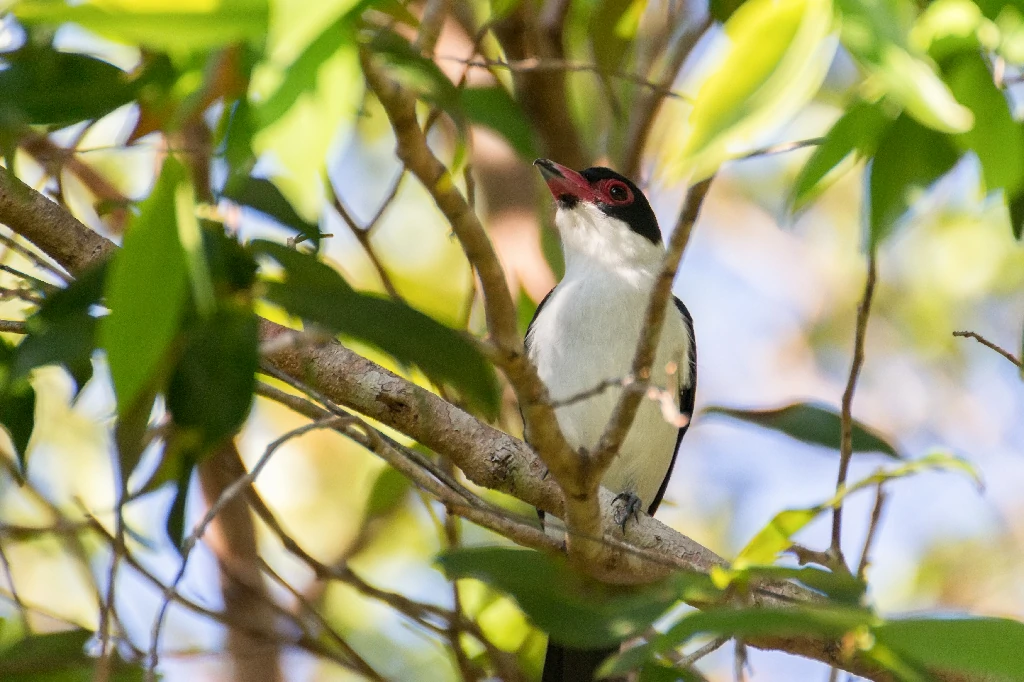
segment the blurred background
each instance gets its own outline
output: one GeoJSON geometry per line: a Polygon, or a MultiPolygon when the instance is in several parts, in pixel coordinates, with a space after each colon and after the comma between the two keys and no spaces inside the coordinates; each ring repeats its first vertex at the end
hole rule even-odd
{"type": "MultiPolygon", "coordinates": [[[[1016,352],[1024,318],[1024,249],[1013,237],[1002,202],[985,193],[979,159],[969,154],[920,198],[878,253],[878,285],[853,416],[883,434],[908,458],[947,451],[976,466],[985,488],[956,473],[922,473],[890,484],[869,568],[870,599],[887,615],[927,610],[1024,617],[1021,494],[1024,483],[1024,391],[1019,372],[1000,355],[952,331],[973,330],[1016,352]]],[[[848,158],[820,196],[795,213],[787,197],[813,147],[724,162],[714,181],[673,289],[693,313],[699,352],[698,405],[766,409],[811,400],[838,408],[850,366],[856,310],[865,283],[865,163],[848,158]]],[[[483,318],[467,261],[428,194],[395,158],[392,130],[377,101],[366,94],[354,47],[343,45],[318,64],[302,97],[253,137],[257,174],[272,178],[297,211],[328,234],[321,253],[357,289],[387,293],[389,286],[413,306],[450,325],[482,332],[483,318]],[[373,225],[363,234],[345,223],[328,187],[358,226],[373,225]]],[[[20,487],[8,473],[0,481],[0,539],[18,598],[33,607],[27,623],[41,631],[72,623],[97,628],[97,600],[108,582],[109,547],[91,534],[18,534],[17,529],[112,515],[111,427],[116,407],[101,353],[94,356],[95,375],[75,400],[71,376],[55,366],[35,371],[36,427],[28,454],[28,486],[20,487]]],[[[436,504],[395,477],[378,458],[336,434],[315,432],[284,445],[257,481],[257,489],[301,546],[325,563],[347,562],[376,585],[427,602],[452,605],[451,587],[432,560],[447,543],[436,504]]],[[[587,158],[564,158],[528,129],[517,141],[512,124],[474,121],[465,147],[444,119],[431,131],[431,144],[445,158],[465,152],[479,212],[501,256],[524,323],[559,276],[560,262],[549,197],[530,163],[535,153],[569,164],[620,163],[628,116],[609,101],[641,91],[634,83],[569,69],[565,118],[575,120],[587,158]]],[[[839,453],[719,415],[697,415],[681,450],[659,519],[726,557],[733,556],[778,510],[822,503],[834,492],[839,453]]],[[[21,141],[11,159],[20,178],[55,195],[87,225],[118,241],[128,207],[149,193],[170,138],[138,127],[144,108],[133,101],[93,121],[55,130],[34,147],[21,141]],[[44,145],[72,151],[55,169],[44,145]]],[[[339,583],[323,584],[258,524],[261,555],[276,572],[304,595],[387,679],[441,681],[459,676],[442,638],[339,583]]],[[[179,92],[198,87],[221,40],[136,37],[134,42],[77,22],[53,21],[61,2],[11,4],[0,20],[0,49],[9,54],[44,35],[58,51],[90,54],[128,71],[160,48],[175,56],[179,92]]],[[[860,87],[859,69],[843,47],[819,64],[824,85],[791,108],[762,118],[747,151],[824,136],[860,87]]],[[[298,55],[351,3],[273,0],[249,93],[254,102],[270,96],[298,55]]],[[[227,676],[222,625],[177,605],[170,606],[160,670],[168,680],[218,680],[227,676]]],[[[492,36],[475,56],[469,29],[504,8],[456,0],[433,49],[434,61],[449,78],[479,88],[511,84],[509,69],[466,68],[465,60],[499,59],[492,36]]],[[[500,647],[519,652],[539,670],[544,640],[509,600],[471,579],[461,582],[462,603],[500,647]]],[[[174,493],[162,488],[125,508],[136,558],[159,580],[172,580],[180,562],[162,527],[174,493]]],[[[162,594],[127,566],[117,574],[116,608],[131,643],[145,652],[162,594]]],[[[675,224],[686,182],[665,159],[665,143],[648,146],[635,170],[666,232],[675,224]]],[[[666,15],[702,28],[708,11],[691,3],[617,3],[640,17],[621,70],[628,72],[666,15]]],[[[579,2],[568,11],[564,59],[600,63],[612,37],[593,29],[596,15],[614,3],[579,2]]],[[[273,439],[304,421],[278,404],[259,398],[237,442],[244,460],[252,465],[273,439]]],[[[670,87],[692,98],[724,57],[722,24],[715,23],[697,41],[670,87]]],[[[751,650],[747,675],[752,680],[826,680],[825,665],[783,654],[751,650]]],[[[180,587],[186,597],[215,610],[222,604],[215,557],[200,543],[180,587]]],[[[215,209],[242,239],[290,235],[263,214],[222,199],[215,209]]],[[[298,650],[285,650],[282,669],[287,680],[349,680],[359,676],[298,650]]],[[[849,556],[859,556],[874,499],[867,490],[847,502],[843,540],[849,556]]],[[[22,631],[9,581],[0,579],[0,640],[13,641],[22,631]]],[[[674,100],[659,113],[658,136],[685,135],[684,100],[674,100]]],[[[734,678],[732,649],[726,646],[698,666],[712,681],[734,678]]],[[[824,516],[798,536],[804,546],[826,547],[830,525],[824,516]]],[[[849,479],[857,481],[887,462],[877,454],[856,454],[849,479]]],[[[21,320],[32,304],[13,296],[0,298],[0,318],[21,320]]],[[[498,425],[518,436],[521,426],[510,390],[498,425]]],[[[464,521],[463,544],[508,542],[464,521]]],[[[10,248],[0,247],[4,264],[31,271],[33,264],[10,248]]],[[[269,581],[271,593],[286,609],[298,609],[293,594],[269,581]]],[[[214,130],[224,113],[214,102],[200,117],[214,130]]],[[[491,499],[527,516],[526,506],[493,492],[491,499]]],[[[388,367],[396,364],[373,347],[354,348],[388,367]]],[[[189,496],[188,519],[205,510],[199,494],[189,496]]],[[[211,167],[214,186],[229,170],[216,157],[211,167]]],[[[16,288],[16,277],[0,272],[0,287],[16,288]]],[[[424,8],[413,2],[405,8],[419,18],[424,8]]]]}

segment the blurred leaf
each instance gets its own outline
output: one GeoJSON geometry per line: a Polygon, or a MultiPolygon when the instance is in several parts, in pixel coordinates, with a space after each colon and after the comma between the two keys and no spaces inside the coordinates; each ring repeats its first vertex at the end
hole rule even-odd
{"type": "MultiPolygon", "coordinates": [[[[86,630],[73,630],[61,632],[33,635],[21,640],[9,648],[0,652],[0,678],[7,682],[84,682],[92,679],[97,662],[85,653],[86,644],[96,635],[86,630]]],[[[141,665],[130,665],[122,662],[117,655],[112,660],[112,671],[108,678],[112,682],[136,682],[144,679],[144,671],[141,665]]]]}
{"type": "Polygon", "coordinates": [[[917,619],[913,618],[889,621],[873,629],[877,641],[903,656],[930,669],[959,672],[988,679],[1013,680],[1024,680],[1024,661],[1021,656],[1024,646],[1024,624],[1015,620],[996,618],[917,619]]]}
{"type": "Polygon", "coordinates": [[[147,3],[130,0],[96,0],[92,2],[66,3],[60,0],[21,0],[14,5],[15,16],[26,25],[55,25],[72,22],[109,39],[129,44],[138,44],[158,51],[177,52],[201,51],[244,40],[261,48],[268,31],[269,10],[267,0],[183,0],[177,3],[147,3]]]}
{"type": "Polygon", "coordinates": [[[17,352],[16,347],[0,336],[0,424],[9,434],[14,447],[20,470],[25,471],[25,458],[28,445],[34,426],[36,395],[27,378],[18,378],[14,375],[13,368],[17,352]]]}
{"type": "Polygon", "coordinates": [[[525,290],[521,288],[517,308],[517,320],[519,332],[524,337],[533,318],[538,308],[538,304],[534,303],[525,290]]]}
{"type": "Polygon", "coordinates": [[[797,568],[781,566],[751,566],[741,570],[733,571],[747,583],[766,580],[778,581],[794,580],[813,590],[817,591],[839,603],[854,606],[858,605],[866,590],[866,584],[854,576],[844,573],[838,573],[814,567],[806,566],[797,568]]]}
{"type": "Polygon", "coordinates": [[[550,634],[552,639],[569,646],[592,649],[612,645],[643,631],[667,608],[681,598],[681,591],[704,588],[709,583],[706,575],[679,573],[664,581],[639,588],[619,588],[595,582],[570,569],[564,559],[543,554],[535,551],[500,547],[478,547],[447,551],[436,559],[449,578],[476,578],[512,596],[536,625],[550,634]]]}
{"type": "Polygon", "coordinates": [[[789,204],[798,210],[821,191],[824,178],[852,152],[861,157],[871,157],[875,152],[878,141],[890,120],[877,105],[857,100],[833,126],[826,135],[823,142],[817,146],[797,177],[790,195],[789,204]]]}
{"type": "Polygon", "coordinates": [[[199,448],[211,447],[238,431],[249,413],[256,384],[255,374],[259,365],[258,342],[258,319],[250,307],[226,302],[211,317],[197,321],[186,333],[184,348],[170,379],[167,394],[167,406],[179,428],[194,431],[199,448]]]}
{"type": "Polygon", "coordinates": [[[495,85],[490,87],[466,88],[460,91],[460,106],[470,121],[489,128],[500,134],[522,158],[531,159],[537,155],[533,137],[532,128],[518,105],[503,87],[495,85]]]}
{"type": "Polygon", "coordinates": [[[646,3],[642,0],[599,0],[588,22],[588,37],[595,62],[601,71],[608,73],[619,71],[630,46],[635,38],[641,16],[646,3]]]}
{"type": "MultiPolygon", "coordinates": [[[[838,452],[840,448],[841,417],[832,407],[805,403],[798,403],[771,410],[744,410],[719,406],[705,407],[706,414],[719,414],[751,423],[783,433],[808,444],[824,446],[838,452]]],[[[858,421],[853,420],[853,453],[879,452],[897,460],[901,457],[896,448],[881,435],[858,421]]]]}
{"type": "Polygon", "coordinates": [[[390,466],[385,466],[375,480],[364,513],[364,523],[388,514],[400,507],[411,487],[409,480],[396,469],[390,466]]]}
{"type": "Polygon", "coordinates": [[[226,234],[220,225],[206,227],[202,232],[206,260],[209,266],[217,297],[221,299],[232,298],[239,294],[246,299],[251,298],[251,290],[256,280],[258,265],[249,252],[234,238],[226,234]]]}
{"type": "Polygon", "coordinates": [[[159,370],[177,333],[188,296],[188,271],[185,254],[179,239],[176,218],[175,194],[179,185],[186,182],[186,170],[172,157],[168,157],[155,187],[141,207],[141,213],[129,225],[122,249],[115,255],[106,284],[107,304],[111,310],[100,326],[101,343],[106,351],[116,394],[119,414],[125,411],[159,370]]]}
{"type": "Polygon", "coordinates": [[[736,11],[742,5],[744,0],[710,0],[709,9],[713,19],[721,23],[725,23],[736,11]]]}
{"type": "Polygon", "coordinates": [[[687,669],[654,663],[648,663],[640,670],[639,682],[707,682],[706,678],[694,669],[687,669]]]}
{"type": "Polygon", "coordinates": [[[820,514],[823,507],[803,509],[790,509],[777,513],[768,524],[758,532],[740,552],[732,563],[733,568],[740,570],[752,566],[772,564],[780,554],[792,546],[792,537],[820,514]]]}
{"type": "Polygon", "coordinates": [[[622,674],[639,667],[656,655],[681,646],[698,634],[710,634],[740,638],[810,636],[837,640],[846,633],[870,625],[878,619],[868,610],[837,606],[801,604],[788,608],[764,608],[760,607],[716,608],[692,613],[684,617],[665,633],[640,646],[630,649],[606,662],[599,670],[600,675],[622,674]]]}
{"type": "Polygon", "coordinates": [[[709,176],[724,161],[750,151],[765,130],[787,121],[811,99],[823,80],[837,43],[834,38],[831,0],[748,0],[735,11],[723,28],[729,43],[725,53],[698,92],[689,120],[690,130],[679,150],[671,145],[663,151],[669,175],[682,178],[691,169],[695,180],[709,176]]]}
{"type": "Polygon", "coordinates": [[[928,471],[944,471],[959,472],[969,477],[979,490],[983,490],[984,484],[977,469],[969,462],[957,456],[944,452],[939,451],[911,461],[893,469],[878,471],[848,486],[846,492],[841,494],[826,505],[833,504],[844,496],[861,489],[874,486],[881,483],[928,471]]]}
{"type": "Polygon", "coordinates": [[[404,38],[393,31],[382,29],[375,33],[368,46],[376,57],[383,60],[389,70],[390,75],[427,102],[437,105],[453,116],[458,123],[462,118],[461,99],[457,88],[434,61],[423,56],[404,38]]]}
{"type": "Polygon", "coordinates": [[[1012,231],[1015,238],[1019,240],[1024,236],[1024,189],[1006,197],[1007,201],[1012,231]]]}
{"type": "Polygon", "coordinates": [[[899,0],[835,0],[841,18],[843,43],[858,61],[865,66],[877,91],[887,94],[895,101],[903,105],[909,115],[927,127],[944,132],[963,132],[971,128],[973,121],[971,112],[956,101],[949,89],[938,76],[930,63],[922,56],[911,52],[905,39],[910,27],[900,21],[899,0]]]}
{"type": "Polygon", "coordinates": [[[871,248],[879,244],[890,235],[897,223],[923,191],[939,178],[952,169],[959,157],[949,137],[927,128],[903,114],[888,130],[879,143],[878,150],[869,168],[869,243],[871,248]]]}
{"type": "Polygon", "coordinates": [[[344,45],[354,43],[357,22],[362,13],[374,4],[374,0],[362,0],[325,27],[323,31],[312,40],[285,71],[284,78],[278,87],[256,111],[256,117],[260,127],[267,127],[283,116],[302,95],[315,89],[320,66],[340,49],[344,45]]]}
{"type": "Polygon", "coordinates": [[[81,121],[97,119],[134,100],[140,90],[153,80],[154,73],[142,67],[131,75],[109,63],[88,55],[62,52],[46,46],[38,46],[30,43],[20,49],[0,55],[0,120],[14,123],[65,126],[81,121]]]}
{"type": "Polygon", "coordinates": [[[332,331],[372,344],[400,361],[414,364],[433,380],[456,389],[488,416],[497,415],[501,392],[492,368],[473,343],[459,332],[402,303],[378,296],[353,290],[334,269],[312,256],[273,242],[257,240],[249,244],[253,254],[270,256],[284,268],[286,277],[283,282],[265,281],[266,298],[296,316],[319,324],[332,331]]]}
{"type": "Polygon", "coordinates": [[[987,191],[992,191],[1001,189],[1010,211],[1014,233],[1019,234],[1022,222],[1013,205],[1024,188],[1024,130],[1013,118],[1005,95],[995,84],[989,69],[979,52],[960,54],[946,64],[945,72],[952,91],[959,101],[971,109],[975,119],[975,126],[968,132],[953,136],[954,143],[962,150],[973,150],[980,161],[987,191]]]}
{"type": "Polygon", "coordinates": [[[274,183],[267,179],[254,177],[242,177],[234,180],[225,187],[224,196],[237,203],[252,208],[269,216],[281,224],[294,230],[312,243],[317,250],[320,245],[320,230],[318,225],[304,220],[295,210],[274,183]]]}
{"type": "MultiPolygon", "coordinates": [[[[186,464],[180,456],[177,456],[169,462],[168,470],[178,469],[178,473],[175,483],[175,494],[165,522],[165,529],[174,547],[180,548],[185,538],[185,513],[189,486],[195,465],[190,462],[186,464]]],[[[180,455],[181,449],[175,447],[175,454],[180,455]]]]}
{"type": "Polygon", "coordinates": [[[196,214],[196,204],[194,192],[190,183],[184,182],[176,186],[174,199],[176,220],[179,240],[184,252],[187,269],[191,286],[192,299],[199,314],[204,317],[211,315],[216,305],[210,271],[207,263],[203,239],[196,214]]]}
{"type": "Polygon", "coordinates": [[[107,269],[105,262],[81,274],[65,288],[59,289],[45,298],[37,311],[26,322],[28,333],[18,347],[13,369],[15,378],[27,378],[31,369],[51,364],[61,365],[71,374],[77,385],[75,390],[80,391],[93,374],[91,358],[96,342],[97,318],[90,314],[91,308],[101,300],[107,269]]]}

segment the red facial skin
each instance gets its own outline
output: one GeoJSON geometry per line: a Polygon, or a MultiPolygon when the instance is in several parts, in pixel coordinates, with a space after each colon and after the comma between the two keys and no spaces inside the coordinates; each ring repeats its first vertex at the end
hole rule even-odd
{"type": "Polygon", "coordinates": [[[560,164],[546,160],[539,164],[549,189],[556,201],[567,195],[584,202],[611,205],[626,205],[633,202],[633,193],[625,183],[612,179],[603,179],[593,185],[580,173],[560,164]],[[619,193],[618,197],[612,197],[613,190],[619,193]]]}

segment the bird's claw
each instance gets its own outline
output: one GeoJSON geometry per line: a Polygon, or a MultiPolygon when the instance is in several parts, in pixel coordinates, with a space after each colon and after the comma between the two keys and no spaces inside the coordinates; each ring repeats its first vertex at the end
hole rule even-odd
{"type": "Polygon", "coordinates": [[[630,517],[639,522],[639,514],[642,507],[642,501],[637,495],[631,492],[624,492],[618,494],[613,501],[613,520],[621,529],[624,535],[630,517]]]}

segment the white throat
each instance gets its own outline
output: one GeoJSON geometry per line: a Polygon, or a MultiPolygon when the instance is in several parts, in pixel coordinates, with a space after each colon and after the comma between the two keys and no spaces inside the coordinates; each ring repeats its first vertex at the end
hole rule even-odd
{"type": "Polygon", "coordinates": [[[604,276],[613,275],[623,276],[637,284],[636,278],[652,277],[656,273],[664,254],[663,247],[632,231],[623,221],[606,215],[595,205],[583,201],[570,208],[559,207],[554,220],[560,232],[566,264],[565,279],[573,279],[591,274],[604,276]]]}

